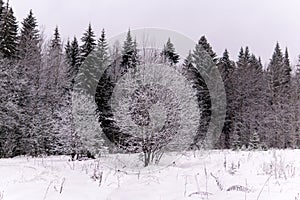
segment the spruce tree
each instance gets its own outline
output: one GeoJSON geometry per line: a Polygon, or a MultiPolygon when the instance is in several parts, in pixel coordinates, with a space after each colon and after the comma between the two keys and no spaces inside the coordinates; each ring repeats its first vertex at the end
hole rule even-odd
{"type": "Polygon", "coordinates": [[[241,62],[244,57],[244,50],[242,46],[239,52],[237,65],[238,64],[240,60],[241,62]]]}
{"type": "Polygon", "coordinates": [[[250,53],[248,46],[245,49],[241,48],[238,58],[237,67],[234,73],[234,79],[233,79],[235,87],[234,90],[234,99],[233,97],[234,105],[234,126],[240,126],[235,130],[241,132],[239,133],[242,146],[249,146],[251,135],[255,130],[259,135],[263,135],[264,128],[264,123],[263,118],[265,115],[267,105],[267,101],[265,99],[266,95],[267,83],[264,76],[261,61],[257,59],[255,55],[250,53]]]}
{"type": "Polygon", "coordinates": [[[97,56],[100,61],[107,62],[108,60],[108,44],[106,40],[105,30],[103,28],[102,30],[101,35],[99,39],[98,38],[98,43],[96,47],[97,56]]]}
{"type": "Polygon", "coordinates": [[[222,132],[224,141],[220,141],[220,147],[223,148],[230,148],[230,137],[232,137],[233,128],[234,112],[235,112],[234,105],[234,93],[235,87],[233,82],[233,78],[234,68],[235,70],[234,62],[230,60],[228,51],[225,49],[223,56],[219,59],[218,66],[220,72],[222,77],[225,89],[226,95],[226,112],[225,123],[222,132]]]}
{"type": "Polygon", "coordinates": [[[70,82],[70,88],[73,88],[73,86],[75,82],[75,77],[77,76],[81,62],[80,50],[77,39],[75,36],[73,40],[70,44],[70,42],[68,42],[66,47],[65,50],[67,64],[69,65],[68,74],[68,78],[70,82]]]}
{"type": "Polygon", "coordinates": [[[208,94],[209,95],[207,86],[204,79],[199,71],[199,66],[195,63],[193,51],[192,53],[190,50],[188,55],[185,59],[183,65],[183,74],[189,82],[191,82],[192,86],[196,92],[197,99],[198,103],[199,111],[201,111],[199,114],[201,117],[199,121],[199,126],[196,134],[191,145],[191,148],[200,148],[201,144],[205,139],[207,128],[208,123],[210,114],[208,113],[209,111],[207,108],[207,102],[204,100],[208,100],[210,99],[206,99],[208,94]]]}
{"type": "Polygon", "coordinates": [[[193,56],[191,51],[189,51],[188,56],[185,58],[184,63],[183,65],[186,66],[192,65],[193,63],[193,56]]]}
{"type": "Polygon", "coordinates": [[[130,65],[132,61],[133,49],[133,42],[130,30],[130,28],[127,33],[127,35],[123,45],[122,56],[122,64],[123,66],[128,65],[130,65]]]}
{"type": "Polygon", "coordinates": [[[202,46],[205,51],[209,54],[215,63],[217,62],[216,54],[213,50],[211,46],[208,42],[205,36],[203,36],[199,39],[198,44],[202,46]]]}
{"type": "MultiPolygon", "coordinates": [[[[67,73],[67,66],[64,60],[62,45],[59,32],[57,26],[54,31],[54,35],[50,42],[42,70],[41,77],[43,84],[43,104],[39,106],[41,111],[40,113],[41,123],[41,127],[48,126],[47,129],[42,129],[40,136],[43,141],[52,141],[44,144],[40,146],[46,153],[51,154],[63,153],[62,145],[66,143],[65,138],[65,134],[71,132],[66,130],[65,118],[69,119],[68,107],[70,104],[68,95],[67,90],[68,86],[67,73]]],[[[64,145],[67,147],[67,144],[64,145]]]]}
{"type": "Polygon", "coordinates": [[[255,55],[253,53],[250,57],[249,61],[250,67],[251,65],[252,70],[256,71],[258,73],[262,73],[263,71],[263,66],[262,66],[260,58],[257,59],[255,55]]]}
{"type": "Polygon", "coordinates": [[[216,67],[216,66],[211,56],[204,48],[201,44],[196,44],[195,48],[193,52],[193,59],[194,65],[198,71],[200,77],[198,77],[199,83],[198,90],[200,99],[198,98],[200,110],[202,110],[201,116],[200,123],[201,124],[199,130],[200,138],[202,138],[207,133],[211,119],[211,105],[212,107],[210,94],[206,81],[210,81],[210,77],[208,77],[209,72],[214,68],[216,67]]]}
{"type": "Polygon", "coordinates": [[[173,65],[179,62],[179,56],[175,51],[174,45],[173,44],[170,39],[169,37],[166,44],[165,44],[163,49],[161,53],[162,56],[173,65]]]}
{"type": "Polygon", "coordinates": [[[289,57],[288,50],[286,47],[284,57],[283,63],[284,61],[284,73],[283,71],[285,78],[284,84],[288,84],[287,85],[288,88],[291,78],[291,71],[292,71],[289,57]]]}
{"type": "Polygon", "coordinates": [[[20,77],[19,78],[25,81],[20,82],[20,86],[19,103],[23,108],[26,112],[24,120],[22,123],[22,128],[25,134],[24,139],[27,145],[25,150],[29,154],[33,155],[37,155],[39,151],[39,142],[40,142],[37,138],[40,133],[41,127],[35,125],[40,123],[40,118],[38,117],[40,113],[38,105],[42,104],[41,103],[41,79],[40,79],[42,63],[41,38],[37,27],[37,23],[36,19],[33,15],[31,9],[28,15],[23,21],[22,25],[19,43],[19,53],[18,55],[20,59],[19,65],[20,64],[18,73],[20,77]]]}
{"type": "Polygon", "coordinates": [[[17,30],[18,32],[18,27],[16,19],[13,12],[12,8],[10,8],[8,3],[7,2],[5,9],[4,8],[1,15],[0,26],[0,56],[1,54],[3,58],[15,58],[17,55],[18,48],[17,50],[18,42],[18,35],[17,30]]]}
{"type": "Polygon", "coordinates": [[[285,67],[285,60],[279,45],[279,43],[277,43],[275,47],[274,52],[271,59],[268,69],[270,73],[271,77],[272,88],[275,96],[281,95],[280,94],[281,92],[285,92],[281,90],[286,87],[285,86],[287,78],[286,76],[288,75],[286,69],[288,67],[285,67]]]}
{"type": "Polygon", "coordinates": [[[61,48],[61,38],[59,32],[57,25],[54,31],[54,36],[52,40],[51,41],[50,47],[53,49],[57,48],[61,48]]]}
{"type": "Polygon", "coordinates": [[[222,75],[223,80],[226,81],[228,78],[229,80],[230,74],[231,76],[234,70],[234,65],[233,61],[231,61],[229,57],[229,53],[227,49],[225,49],[225,50],[222,57],[220,58],[218,63],[218,67],[222,75]]]}
{"type": "Polygon", "coordinates": [[[40,56],[41,58],[41,40],[39,32],[38,27],[37,21],[33,14],[32,10],[31,9],[27,17],[23,20],[22,25],[20,37],[19,48],[20,52],[19,53],[21,59],[26,57],[26,59],[30,58],[34,58],[39,59],[40,56]]]}
{"type": "Polygon", "coordinates": [[[91,24],[89,24],[88,28],[81,39],[82,43],[83,43],[80,47],[81,58],[81,62],[85,62],[84,61],[88,56],[94,49],[96,45],[96,41],[94,32],[93,32],[91,24]]]}
{"type": "Polygon", "coordinates": [[[285,109],[283,110],[285,111],[284,118],[285,118],[283,126],[286,127],[283,131],[286,136],[285,138],[286,142],[285,143],[285,147],[295,147],[295,141],[297,137],[293,132],[294,132],[294,128],[292,124],[293,118],[294,120],[293,111],[293,105],[291,100],[292,98],[292,79],[291,70],[292,72],[288,51],[287,47],[285,50],[283,62],[284,62],[283,77],[283,90],[282,88],[284,102],[283,103],[285,109]]]}
{"type": "Polygon", "coordinates": [[[247,47],[246,45],[245,52],[241,46],[241,49],[239,53],[237,64],[237,67],[240,69],[247,69],[250,61],[250,52],[248,46],[247,47]]]}
{"type": "Polygon", "coordinates": [[[291,72],[289,64],[288,53],[283,54],[279,45],[279,43],[276,43],[275,49],[268,67],[268,74],[270,89],[270,106],[272,107],[272,111],[271,115],[276,119],[282,119],[279,121],[273,119],[271,128],[273,129],[272,134],[270,145],[272,147],[283,148],[291,146],[292,139],[291,138],[291,113],[290,96],[291,90],[290,92],[291,81],[290,83],[291,72]]]}
{"type": "Polygon", "coordinates": [[[59,76],[59,73],[63,71],[63,69],[60,69],[64,66],[60,66],[64,63],[62,59],[63,57],[63,52],[61,39],[58,28],[57,26],[54,31],[53,37],[50,41],[50,43],[48,49],[48,59],[47,64],[50,71],[49,72],[49,76],[51,72],[55,77],[53,78],[54,80],[54,85],[52,86],[58,86],[62,82],[65,80],[58,80],[59,76]]]}
{"type": "Polygon", "coordinates": [[[70,40],[68,37],[67,42],[65,46],[65,56],[66,62],[68,62],[69,63],[71,59],[70,55],[71,49],[71,45],[70,40]]]}
{"type": "Polygon", "coordinates": [[[80,66],[80,48],[76,37],[75,36],[70,44],[70,46],[65,48],[66,52],[67,62],[73,67],[77,66],[77,71],[78,69],[79,64],[80,66]]]}
{"type": "Polygon", "coordinates": [[[122,52],[122,58],[121,65],[125,68],[123,69],[134,68],[139,64],[139,58],[138,53],[137,44],[136,40],[132,38],[130,30],[128,30],[125,41],[124,42],[122,52]]]}
{"type": "Polygon", "coordinates": [[[100,37],[98,41],[98,43],[94,49],[86,59],[84,63],[82,64],[77,77],[77,83],[76,88],[82,90],[88,94],[92,96],[94,96],[96,91],[96,87],[100,78],[100,76],[104,71],[107,67],[108,57],[108,49],[104,31],[103,29],[100,37]]]}

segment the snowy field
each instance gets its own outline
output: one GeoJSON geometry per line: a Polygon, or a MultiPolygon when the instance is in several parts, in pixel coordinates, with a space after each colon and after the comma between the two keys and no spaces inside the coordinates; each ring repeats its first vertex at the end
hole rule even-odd
{"type": "Polygon", "coordinates": [[[140,167],[138,155],[110,155],[98,160],[77,161],[73,162],[69,161],[69,157],[26,158],[0,159],[0,200],[7,200],[125,200],[165,200],[182,199],[191,200],[196,199],[225,200],[239,200],[244,199],[255,200],[259,199],[286,200],[300,200],[300,150],[271,150],[254,152],[242,151],[238,152],[228,151],[209,151],[189,152],[173,161],[178,156],[166,155],[158,166],[153,166],[145,168],[140,167]]]}

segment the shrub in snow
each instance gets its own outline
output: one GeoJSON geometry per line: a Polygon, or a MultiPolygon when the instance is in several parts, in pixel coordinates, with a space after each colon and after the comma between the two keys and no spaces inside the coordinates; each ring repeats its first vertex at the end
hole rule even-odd
{"type": "Polygon", "coordinates": [[[252,191],[248,188],[244,186],[240,185],[234,185],[230,187],[226,190],[229,191],[237,191],[248,192],[248,193],[252,191]]]}

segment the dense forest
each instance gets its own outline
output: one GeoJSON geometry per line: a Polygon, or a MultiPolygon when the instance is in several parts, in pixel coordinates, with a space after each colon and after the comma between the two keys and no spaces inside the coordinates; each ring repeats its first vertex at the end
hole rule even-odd
{"type": "MultiPolygon", "coordinates": [[[[119,75],[121,76],[130,69],[134,68],[144,61],[138,43],[129,30],[123,45],[109,47],[104,29],[99,30],[101,37],[97,38],[90,23],[80,39],[70,37],[64,45],[57,26],[51,39],[46,41],[38,27],[38,23],[32,10],[19,26],[13,11],[9,4],[0,0],[0,153],[0,157],[12,157],[20,155],[29,155],[33,156],[70,154],[74,152],[88,151],[97,154],[108,151],[118,151],[117,147],[112,147],[109,141],[123,144],[121,150],[149,152],[149,146],[142,145],[140,149],[129,149],[130,145],[136,146],[120,139],[116,140],[115,136],[120,134],[126,138],[126,133],[121,133],[110,119],[111,113],[105,97],[109,96],[114,84],[113,78],[108,76],[102,77],[98,85],[99,77],[94,74],[99,74],[105,65],[112,66],[120,66],[119,75]],[[74,108],[77,113],[84,112],[84,115],[74,115],[74,108]],[[97,105],[91,104],[96,99],[97,105]]],[[[226,116],[224,126],[215,148],[224,149],[257,149],[280,148],[300,148],[300,142],[300,72],[297,68],[292,74],[292,65],[289,59],[288,49],[281,49],[279,42],[275,44],[274,52],[268,64],[263,66],[259,56],[253,54],[247,46],[241,48],[236,63],[231,59],[227,49],[220,57],[215,53],[205,36],[202,36],[196,45],[185,58],[179,56],[170,38],[159,53],[153,53],[152,58],[157,63],[165,63],[183,73],[194,87],[201,112],[200,122],[193,145],[201,149],[201,135],[206,134],[211,112],[211,103],[205,82],[197,70],[199,61],[208,54],[222,76],[226,94],[226,116]]],[[[177,125],[170,120],[173,127],[167,130],[172,131],[177,125]]],[[[141,124],[148,122],[137,122],[141,124]]]]}

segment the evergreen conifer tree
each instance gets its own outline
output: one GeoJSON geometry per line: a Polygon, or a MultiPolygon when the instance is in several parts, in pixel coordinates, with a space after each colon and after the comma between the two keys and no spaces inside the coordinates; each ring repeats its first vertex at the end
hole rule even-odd
{"type": "Polygon", "coordinates": [[[35,125],[40,124],[41,117],[39,118],[40,111],[38,105],[42,104],[40,93],[42,92],[41,87],[41,79],[40,79],[42,63],[41,38],[37,27],[37,23],[36,19],[33,15],[33,13],[30,9],[28,16],[23,20],[22,25],[20,38],[19,45],[19,55],[20,60],[18,69],[19,79],[24,80],[19,83],[20,85],[19,104],[25,111],[25,116],[21,125],[24,134],[24,143],[27,144],[24,148],[25,152],[32,155],[36,155],[40,152],[39,145],[41,144],[38,138],[40,133],[41,127],[35,125]]]}
{"type": "Polygon", "coordinates": [[[93,32],[91,24],[89,24],[88,28],[81,39],[82,43],[83,43],[81,47],[80,45],[81,61],[82,63],[94,49],[96,45],[96,41],[94,32],[93,32]]]}
{"type": "Polygon", "coordinates": [[[71,57],[70,58],[71,46],[70,40],[69,37],[65,46],[65,58],[67,63],[70,63],[71,57]]]}
{"type": "Polygon", "coordinates": [[[287,88],[290,84],[291,78],[291,71],[292,71],[289,57],[288,50],[286,47],[284,57],[283,63],[284,61],[284,72],[285,80],[285,84],[287,84],[287,88]]]}
{"type": "Polygon", "coordinates": [[[99,39],[98,38],[98,43],[96,47],[97,56],[100,61],[104,61],[104,62],[108,61],[108,44],[106,40],[105,30],[103,28],[101,34],[101,35],[99,39]]]}
{"type": "Polygon", "coordinates": [[[73,88],[74,82],[75,84],[75,77],[77,76],[81,62],[80,50],[77,39],[78,38],[74,37],[73,41],[68,43],[65,49],[66,59],[68,66],[69,64],[68,75],[68,79],[70,82],[70,88],[73,88]]]}
{"type": "Polygon", "coordinates": [[[193,63],[193,56],[191,51],[189,51],[189,53],[187,57],[185,58],[184,63],[183,65],[186,66],[192,65],[193,63]]]}
{"type": "Polygon", "coordinates": [[[121,65],[125,68],[123,69],[134,68],[139,64],[139,58],[138,53],[137,44],[136,40],[132,38],[130,30],[128,30],[126,38],[123,45],[122,56],[122,58],[121,65]]]}
{"type": "Polygon", "coordinates": [[[199,82],[198,89],[199,93],[199,97],[198,99],[200,110],[202,110],[200,122],[199,134],[201,139],[207,133],[211,119],[211,105],[212,107],[210,94],[206,81],[210,81],[210,77],[208,77],[209,72],[215,68],[216,66],[211,56],[204,48],[201,44],[196,44],[195,48],[193,52],[193,61],[194,65],[198,71],[200,77],[198,78],[199,82]]]}
{"type": "Polygon", "coordinates": [[[16,19],[13,12],[12,8],[10,8],[8,2],[5,7],[2,11],[0,23],[0,56],[1,54],[3,58],[15,58],[17,55],[18,47],[18,35],[17,30],[18,32],[18,27],[16,19]]]}
{"type": "Polygon", "coordinates": [[[234,62],[230,60],[228,51],[225,49],[223,56],[219,59],[218,66],[220,72],[222,77],[225,89],[226,95],[226,107],[227,105],[226,112],[225,123],[222,132],[224,141],[220,141],[220,146],[223,148],[230,148],[230,137],[232,137],[233,128],[234,112],[235,112],[234,105],[234,89],[233,76],[235,65],[234,67],[234,62]]]}
{"type": "Polygon", "coordinates": [[[205,51],[209,54],[215,63],[217,62],[217,58],[216,58],[217,56],[215,52],[213,50],[211,46],[208,42],[205,36],[203,36],[199,39],[198,44],[202,46],[205,51]]]}
{"type": "Polygon", "coordinates": [[[171,63],[172,65],[178,63],[179,61],[179,56],[175,51],[174,45],[173,44],[170,39],[169,37],[167,41],[167,42],[164,46],[163,51],[162,49],[161,55],[171,63]]]}
{"type": "Polygon", "coordinates": [[[41,40],[36,19],[33,15],[33,13],[31,9],[27,17],[23,20],[22,25],[20,37],[19,48],[19,54],[21,59],[27,60],[31,58],[40,63],[39,58],[41,58],[41,40]]]}
{"type": "Polygon", "coordinates": [[[54,31],[54,36],[52,40],[51,41],[50,47],[53,49],[56,48],[61,48],[61,39],[58,28],[57,26],[54,31]]]}
{"type": "Polygon", "coordinates": [[[250,60],[250,54],[249,49],[246,45],[245,52],[244,50],[241,46],[241,49],[239,53],[237,64],[237,67],[240,69],[246,69],[247,71],[250,60]]]}

